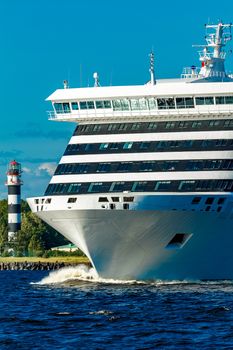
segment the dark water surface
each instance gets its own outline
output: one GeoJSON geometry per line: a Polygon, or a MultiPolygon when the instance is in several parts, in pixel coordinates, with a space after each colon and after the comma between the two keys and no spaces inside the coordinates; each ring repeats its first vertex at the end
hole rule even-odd
{"type": "Polygon", "coordinates": [[[69,271],[52,272],[49,278],[40,284],[33,284],[42,280],[49,273],[44,271],[0,271],[0,278],[0,349],[102,349],[233,349],[233,281],[190,283],[161,283],[157,282],[139,283],[134,282],[124,283],[120,281],[78,280],[74,269],[69,271]]]}

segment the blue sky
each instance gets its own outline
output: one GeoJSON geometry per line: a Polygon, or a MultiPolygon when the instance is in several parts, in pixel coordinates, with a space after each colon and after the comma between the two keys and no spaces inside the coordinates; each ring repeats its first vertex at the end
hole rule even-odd
{"type": "MultiPolygon", "coordinates": [[[[204,40],[204,24],[218,21],[233,22],[233,1],[225,0],[221,6],[219,1],[199,0],[192,2],[183,1],[123,0],[112,1],[108,0],[0,0],[0,24],[1,52],[0,56],[1,78],[0,88],[1,104],[0,153],[0,199],[6,198],[5,184],[7,163],[14,158],[23,164],[23,197],[42,195],[50,179],[51,173],[62,154],[74,128],[74,124],[47,121],[46,111],[51,109],[50,104],[44,99],[62,85],[63,79],[68,79],[71,87],[93,86],[93,72],[98,71],[101,85],[124,85],[143,84],[149,79],[148,64],[148,54],[153,46],[155,54],[155,69],[157,78],[179,77],[183,67],[198,64],[198,57],[192,44],[202,44],[204,40]]],[[[229,54],[226,65],[227,69],[233,72],[233,56],[229,54]]],[[[232,49],[232,43],[227,48],[232,49]]]]}

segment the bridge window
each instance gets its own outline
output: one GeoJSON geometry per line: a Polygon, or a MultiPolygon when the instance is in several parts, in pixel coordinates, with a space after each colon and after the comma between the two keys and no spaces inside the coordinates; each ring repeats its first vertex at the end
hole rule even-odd
{"type": "Polygon", "coordinates": [[[102,100],[104,101],[97,101],[95,102],[96,106],[97,109],[110,108],[111,108],[111,101],[107,100],[102,100]]]}
{"type": "Polygon", "coordinates": [[[57,114],[70,113],[70,104],[68,103],[54,103],[54,107],[57,114]]]}
{"type": "Polygon", "coordinates": [[[159,98],[161,99],[157,99],[158,107],[158,109],[174,109],[175,107],[175,102],[173,98],[159,98]]]}
{"type": "Polygon", "coordinates": [[[140,110],[139,100],[137,99],[131,99],[130,101],[131,109],[134,110],[140,110]]]}
{"type": "Polygon", "coordinates": [[[212,97],[197,97],[195,99],[196,101],[196,105],[210,105],[214,104],[214,98],[212,97]]]}
{"type": "Polygon", "coordinates": [[[76,102],[72,102],[71,104],[72,110],[78,110],[79,108],[78,103],[76,102]]]}
{"type": "Polygon", "coordinates": [[[215,97],[216,103],[217,104],[233,104],[233,96],[217,96],[215,97]]]}
{"type": "Polygon", "coordinates": [[[94,103],[94,101],[83,101],[81,102],[80,103],[80,109],[93,109],[95,108],[94,103]]]}
{"type": "Polygon", "coordinates": [[[184,97],[180,98],[176,98],[176,104],[177,108],[194,108],[194,102],[193,98],[189,97],[184,97]]]}
{"type": "Polygon", "coordinates": [[[152,110],[157,109],[156,100],[155,98],[149,98],[148,101],[148,105],[150,110],[152,110]]]}

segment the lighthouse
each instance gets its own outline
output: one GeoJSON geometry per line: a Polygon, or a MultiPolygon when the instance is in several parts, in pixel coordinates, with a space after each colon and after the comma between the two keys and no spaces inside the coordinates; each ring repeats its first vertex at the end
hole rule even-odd
{"type": "Polygon", "coordinates": [[[14,160],[9,163],[7,173],[7,182],[6,184],[8,188],[8,241],[14,241],[17,233],[21,227],[21,187],[22,183],[21,178],[21,164],[14,160]]]}

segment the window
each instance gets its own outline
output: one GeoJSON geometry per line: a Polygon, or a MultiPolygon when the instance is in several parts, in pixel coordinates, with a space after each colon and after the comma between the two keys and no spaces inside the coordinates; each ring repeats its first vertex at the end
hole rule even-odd
{"type": "Polygon", "coordinates": [[[100,163],[98,166],[96,171],[99,172],[109,172],[111,167],[111,164],[109,163],[100,163]]]}
{"type": "Polygon", "coordinates": [[[138,99],[131,99],[130,101],[131,109],[134,110],[140,110],[139,102],[138,99]]]}
{"type": "Polygon", "coordinates": [[[141,142],[140,147],[140,149],[146,149],[150,148],[151,144],[151,142],[141,142]]]}
{"type": "Polygon", "coordinates": [[[168,190],[170,188],[171,182],[172,181],[158,181],[155,186],[155,191],[157,190],[161,191],[168,190]]]}
{"type": "Polygon", "coordinates": [[[224,123],[224,127],[233,127],[233,120],[226,120],[224,123]]]}
{"type": "Polygon", "coordinates": [[[78,103],[76,102],[72,102],[71,104],[72,110],[78,110],[79,108],[78,103]]]}
{"type": "Polygon", "coordinates": [[[119,143],[110,143],[109,145],[109,149],[114,150],[114,149],[118,149],[119,147],[119,143]]]}
{"type": "Polygon", "coordinates": [[[127,130],[128,125],[126,124],[119,124],[118,130],[122,131],[123,130],[127,130]]]}
{"type": "Polygon", "coordinates": [[[82,184],[69,184],[69,186],[67,192],[70,193],[78,193],[80,191],[81,185],[82,184]]]}
{"type": "Polygon", "coordinates": [[[126,142],[125,144],[124,142],[123,149],[131,149],[133,145],[133,142],[126,142]]]}
{"type": "Polygon", "coordinates": [[[71,203],[75,203],[77,200],[77,198],[71,197],[67,199],[69,200],[66,202],[71,203]]]}
{"type": "Polygon", "coordinates": [[[200,128],[202,124],[200,121],[194,121],[192,124],[192,128],[200,128]]]}
{"type": "Polygon", "coordinates": [[[201,197],[194,197],[191,204],[199,204],[201,200],[201,197]]]}
{"type": "Polygon", "coordinates": [[[134,197],[123,197],[123,201],[126,202],[133,202],[134,201],[134,197]]]}
{"type": "Polygon", "coordinates": [[[111,197],[112,201],[115,202],[119,202],[119,197],[111,197]]]}
{"type": "Polygon", "coordinates": [[[233,96],[226,96],[225,99],[225,103],[228,104],[233,104],[233,96]]]}
{"type": "Polygon", "coordinates": [[[175,127],[175,122],[168,122],[165,124],[165,128],[167,129],[170,129],[175,127]]]}
{"type": "Polygon", "coordinates": [[[226,199],[226,198],[221,197],[221,198],[218,199],[218,204],[220,205],[224,203],[226,199]]]}
{"type": "Polygon", "coordinates": [[[173,98],[159,98],[161,99],[157,99],[158,109],[174,109],[175,107],[175,102],[173,98]]]}
{"type": "Polygon", "coordinates": [[[130,209],[129,208],[129,204],[128,203],[124,203],[123,205],[123,209],[126,210],[130,209]]]}
{"type": "Polygon", "coordinates": [[[187,128],[189,125],[190,124],[186,121],[181,121],[180,123],[179,121],[178,127],[181,128],[187,128]]]}
{"type": "Polygon", "coordinates": [[[122,110],[121,104],[121,100],[114,100],[112,101],[113,105],[113,109],[114,111],[118,110],[122,110]]]}
{"type": "Polygon", "coordinates": [[[214,200],[214,198],[212,197],[208,197],[205,202],[205,204],[209,204],[209,205],[213,204],[214,200]]]}
{"type": "Polygon", "coordinates": [[[140,128],[140,123],[133,123],[131,127],[131,130],[139,130],[140,128]]]}
{"type": "Polygon", "coordinates": [[[183,97],[179,98],[176,98],[176,104],[177,108],[194,108],[194,102],[193,98],[189,97],[183,97]]]}
{"type": "Polygon", "coordinates": [[[95,126],[94,124],[93,131],[93,132],[97,132],[101,130],[101,125],[96,124],[95,126]]]}
{"type": "Polygon", "coordinates": [[[214,121],[210,121],[209,124],[210,127],[216,127],[220,125],[220,121],[218,120],[212,120],[214,121]]]}
{"type": "Polygon", "coordinates": [[[217,96],[215,97],[216,103],[217,104],[233,104],[233,96],[217,96]]]}
{"type": "Polygon", "coordinates": [[[87,104],[85,100],[85,102],[81,101],[83,102],[80,102],[80,109],[83,109],[81,110],[86,109],[87,109],[87,104]]]}
{"type": "Polygon", "coordinates": [[[117,129],[118,125],[116,124],[112,124],[108,125],[108,126],[107,130],[109,131],[113,131],[117,129]]]}
{"type": "Polygon", "coordinates": [[[156,129],[157,127],[157,123],[153,122],[154,123],[149,123],[148,125],[148,129],[152,130],[150,129],[156,129]]]}
{"type": "Polygon", "coordinates": [[[141,98],[139,99],[130,99],[130,105],[132,110],[144,110],[148,109],[148,103],[146,99],[145,98],[141,98]]]}
{"type": "Polygon", "coordinates": [[[139,191],[141,192],[146,191],[147,183],[148,182],[145,181],[141,182],[134,182],[133,186],[132,187],[132,191],[139,191]]]}
{"type": "Polygon", "coordinates": [[[54,107],[57,114],[68,113],[70,113],[70,107],[69,103],[54,103],[54,107]]]}
{"type": "Polygon", "coordinates": [[[123,191],[124,189],[125,182],[113,182],[110,188],[110,191],[119,192],[123,191]]]}
{"type": "Polygon", "coordinates": [[[210,105],[214,104],[214,98],[212,97],[197,97],[195,99],[196,101],[196,105],[210,105]]]}
{"type": "Polygon", "coordinates": [[[109,144],[107,143],[101,143],[101,145],[99,147],[100,150],[104,150],[108,148],[109,144]]]}
{"type": "Polygon", "coordinates": [[[129,110],[130,109],[129,102],[127,99],[122,99],[121,101],[120,99],[121,105],[121,109],[124,110],[129,110]]]}
{"type": "Polygon", "coordinates": [[[153,171],[155,164],[153,161],[146,161],[140,164],[139,172],[140,171],[153,171]]]}
{"type": "Polygon", "coordinates": [[[94,103],[94,101],[83,101],[81,102],[80,103],[80,109],[93,109],[95,108],[94,103]]]}
{"type": "Polygon", "coordinates": [[[179,185],[178,190],[185,191],[190,191],[194,189],[195,187],[195,181],[181,181],[179,185]]]}
{"type": "Polygon", "coordinates": [[[88,164],[84,163],[79,163],[81,164],[77,164],[74,168],[73,174],[74,173],[87,173],[88,169],[88,164]]]}
{"type": "Polygon", "coordinates": [[[148,105],[150,110],[158,109],[157,108],[156,102],[155,98],[149,98],[148,101],[148,105]]]}
{"type": "Polygon", "coordinates": [[[147,100],[145,98],[141,98],[140,100],[139,98],[139,102],[140,110],[144,110],[148,109],[148,107],[147,100]]]}
{"type": "Polygon", "coordinates": [[[101,183],[91,183],[88,189],[88,192],[100,192],[102,188],[103,183],[99,182],[101,183]]]}
{"type": "Polygon", "coordinates": [[[131,162],[121,162],[118,167],[117,170],[119,172],[126,172],[130,171],[133,163],[131,162]]]}
{"type": "Polygon", "coordinates": [[[98,202],[108,202],[108,201],[107,197],[99,197],[98,202]]]}
{"type": "Polygon", "coordinates": [[[103,101],[95,101],[96,109],[109,108],[111,108],[111,101],[105,100],[103,101]]]}

